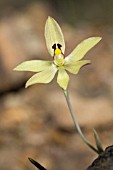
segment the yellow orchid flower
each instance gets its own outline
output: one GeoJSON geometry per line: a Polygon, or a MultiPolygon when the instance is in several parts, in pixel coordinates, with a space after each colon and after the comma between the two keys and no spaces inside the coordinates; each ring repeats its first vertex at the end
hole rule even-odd
{"type": "Polygon", "coordinates": [[[14,70],[19,71],[25,71],[38,72],[35,74],[27,81],[26,86],[27,87],[34,84],[39,83],[48,83],[52,81],[54,77],[58,70],[57,82],[61,88],[62,88],[65,90],[67,89],[69,80],[69,75],[67,74],[67,70],[68,71],[73,74],[77,74],[82,66],[86,65],[86,64],[90,63],[90,60],[81,60],[88,51],[98,43],[101,39],[101,37],[91,37],[81,42],[72,52],[72,53],[65,57],[65,43],[62,31],[60,27],[56,21],[51,17],[48,17],[48,18],[45,25],[45,37],[47,48],[50,54],[53,58],[53,61],[35,60],[26,61],[17,66],[14,70]]]}

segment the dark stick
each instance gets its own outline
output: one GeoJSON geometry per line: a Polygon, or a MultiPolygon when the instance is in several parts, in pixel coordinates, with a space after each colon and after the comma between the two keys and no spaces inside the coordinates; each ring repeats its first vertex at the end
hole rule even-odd
{"type": "Polygon", "coordinates": [[[46,169],[41,165],[37,162],[31,158],[28,158],[30,162],[34,165],[40,170],[48,170],[46,169]]]}

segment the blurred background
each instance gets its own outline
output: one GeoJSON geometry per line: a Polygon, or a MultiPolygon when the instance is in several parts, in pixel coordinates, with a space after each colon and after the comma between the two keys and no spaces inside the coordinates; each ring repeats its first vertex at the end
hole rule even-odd
{"type": "Polygon", "coordinates": [[[95,145],[92,129],[95,128],[100,136],[104,148],[113,144],[113,71],[113,0],[91,0],[84,1],[82,0],[47,0],[0,0],[0,170],[31,170],[35,169],[28,160],[28,156],[38,161],[49,170],[79,170],[86,169],[97,156],[83,142],[76,131],[65,101],[62,91],[56,83],[56,79],[47,85],[35,85],[27,89],[24,88],[25,82],[32,74],[30,73],[14,72],[13,68],[17,65],[26,60],[35,59],[52,59],[46,48],[44,37],[44,30],[45,22],[48,16],[53,17],[60,25],[63,31],[66,43],[66,55],[68,55],[76,45],[86,38],[93,36],[102,36],[102,41],[85,56],[85,59],[90,59],[92,64],[82,68],[77,76],[70,75],[71,80],[69,86],[70,98],[79,123],[84,133],[91,143],[95,145]]]}

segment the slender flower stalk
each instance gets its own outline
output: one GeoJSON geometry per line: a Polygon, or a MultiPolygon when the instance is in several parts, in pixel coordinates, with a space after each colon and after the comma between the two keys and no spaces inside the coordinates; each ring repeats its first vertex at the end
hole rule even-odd
{"type": "Polygon", "coordinates": [[[68,93],[68,91],[66,90],[64,90],[64,95],[66,99],[67,104],[72,117],[74,123],[78,132],[82,139],[85,143],[86,145],[90,147],[93,151],[99,154],[99,152],[96,148],[91,145],[85,137],[81,130],[81,129],[78,123],[75,115],[72,108],[70,100],[68,93]]]}

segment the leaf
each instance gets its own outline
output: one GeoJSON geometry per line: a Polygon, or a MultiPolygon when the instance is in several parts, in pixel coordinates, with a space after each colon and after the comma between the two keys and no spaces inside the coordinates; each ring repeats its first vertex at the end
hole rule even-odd
{"type": "Polygon", "coordinates": [[[36,161],[31,158],[28,158],[30,162],[40,170],[47,170],[45,168],[36,161]]]}
{"type": "Polygon", "coordinates": [[[62,89],[66,90],[68,85],[69,79],[69,77],[66,71],[62,68],[60,68],[58,72],[57,82],[61,88],[64,88],[62,89]]]}
{"type": "Polygon", "coordinates": [[[45,35],[46,45],[48,49],[48,50],[52,57],[54,54],[54,49],[52,49],[52,47],[54,44],[58,44],[62,45],[62,49],[61,47],[63,54],[65,50],[65,44],[63,34],[61,29],[57,22],[51,17],[48,17],[48,18],[45,25],[45,35]]]}
{"type": "Polygon", "coordinates": [[[90,60],[80,60],[82,61],[72,62],[71,63],[64,65],[64,66],[66,70],[73,74],[78,74],[78,73],[81,68],[82,67],[87,64],[91,63],[90,60]]]}
{"type": "Polygon", "coordinates": [[[51,67],[41,72],[37,73],[28,80],[26,84],[26,87],[30,86],[34,84],[41,83],[47,83],[51,82],[55,75],[57,71],[57,67],[56,69],[55,65],[52,65],[51,67]]]}
{"type": "Polygon", "coordinates": [[[26,61],[22,63],[13,69],[16,71],[28,71],[37,72],[42,71],[48,68],[52,65],[52,61],[37,60],[29,60],[31,61],[26,61]]]}
{"type": "Polygon", "coordinates": [[[99,137],[98,134],[94,128],[93,131],[94,135],[97,148],[99,152],[99,153],[103,152],[103,148],[99,137]]]}
{"type": "Polygon", "coordinates": [[[101,37],[91,37],[83,41],[73,50],[71,54],[69,54],[65,59],[68,63],[69,61],[72,62],[73,60],[73,62],[81,60],[87,52],[97,44],[101,39],[101,37]]]}

